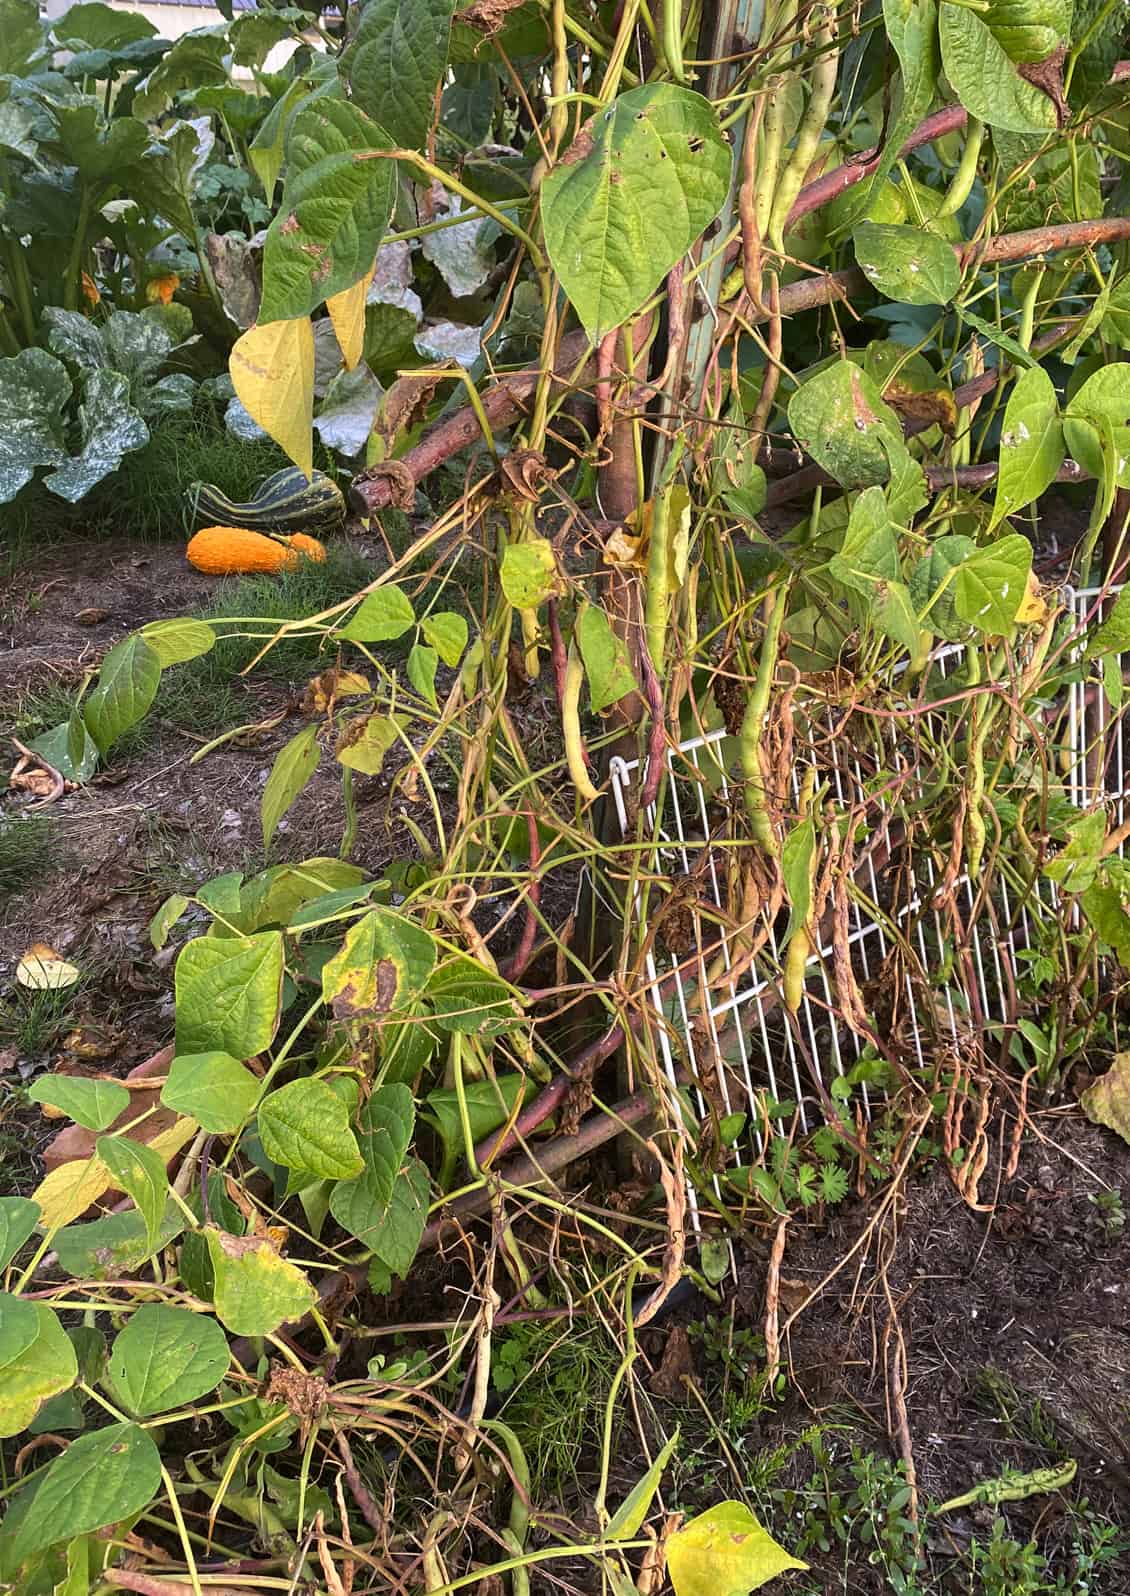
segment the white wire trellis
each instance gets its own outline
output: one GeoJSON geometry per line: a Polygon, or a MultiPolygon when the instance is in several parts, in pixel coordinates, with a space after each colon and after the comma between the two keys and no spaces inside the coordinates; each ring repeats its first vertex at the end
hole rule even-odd
{"type": "MultiPolygon", "coordinates": [[[[1054,882],[1025,879],[1006,869],[992,872],[992,893],[962,874],[952,881],[950,863],[929,849],[904,849],[904,858],[866,847],[853,875],[846,913],[823,925],[807,963],[802,996],[794,1018],[786,1015],[780,1001],[783,924],[767,925],[758,958],[745,959],[733,911],[725,841],[714,818],[740,796],[730,779],[734,748],[723,728],[668,749],[659,799],[644,816],[643,836],[652,842],[631,910],[645,939],[645,974],[662,1066],[673,1089],[689,1090],[700,1116],[745,1114],[745,1128],[728,1155],[738,1165],[758,1159],[765,1103],[791,1099],[804,1132],[820,1122],[829,1095],[849,1095],[835,1084],[865,1058],[884,1054],[908,1069],[926,1071],[942,1047],[970,1060],[980,1050],[999,1048],[1017,1012],[1019,956],[1059,914],[1054,882]],[[684,949],[666,950],[646,930],[652,907],[690,884],[694,932],[684,949]],[[837,995],[837,953],[874,1009],[890,1015],[887,1030],[845,1022],[837,995]]],[[[880,836],[887,823],[881,789],[893,779],[903,795],[925,799],[913,749],[888,720],[860,740],[838,733],[825,706],[812,701],[808,745],[798,751],[790,778],[795,801],[811,764],[841,812],[864,815],[869,836],[880,836]]],[[[1120,825],[1130,809],[1130,768],[1122,715],[1092,681],[1078,680],[1049,714],[1049,754],[1063,771],[1063,794],[1080,809],[1105,801],[1120,825]]],[[[635,833],[633,805],[641,764],[615,759],[611,769],[611,789],[623,835],[635,833]]],[[[1065,590],[1064,607],[1080,626],[1102,620],[1116,594],[1065,590]]],[[[942,684],[965,654],[960,644],[939,651],[930,666],[942,684]]],[[[873,1110],[864,1069],[851,1097],[866,1118],[873,1110]]],[[[697,1228],[696,1195],[688,1190],[691,1212],[697,1228]]]]}

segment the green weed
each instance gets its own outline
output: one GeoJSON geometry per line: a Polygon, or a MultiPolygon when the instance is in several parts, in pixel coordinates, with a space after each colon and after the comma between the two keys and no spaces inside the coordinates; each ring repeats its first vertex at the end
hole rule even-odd
{"type": "Polygon", "coordinates": [[[48,818],[42,816],[0,817],[0,899],[10,895],[38,877],[46,874],[57,863],[57,829],[48,818]]]}
{"type": "Polygon", "coordinates": [[[0,1045],[12,1048],[23,1058],[40,1059],[50,1052],[70,1022],[76,1000],[86,982],[81,979],[67,988],[37,991],[15,986],[0,999],[0,1045]]]}
{"type": "Polygon", "coordinates": [[[505,1398],[499,1415],[515,1430],[525,1447],[536,1490],[549,1490],[558,1496],[577,1481],[579,1463],[586,1449],[599,1447],[604,1403],[621,1356],[600,1328],[574,1323],[564,1327],[521,1324],[509,1328],[499,1340],[492,1366],[492,1378],[496,1391],[505,1398]]]}

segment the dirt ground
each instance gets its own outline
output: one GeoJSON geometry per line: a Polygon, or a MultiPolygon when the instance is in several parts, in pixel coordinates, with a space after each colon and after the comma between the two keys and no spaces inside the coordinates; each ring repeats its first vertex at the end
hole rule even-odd
{"type": "MultiPolygon", "coordinates": [[[[912,1458],[921,1495],[937,1502],[1007,1468],[1034,1469],[1065,1453],[1079,1460],[1073,1495],[1124,1526],[1130,1524],[1130,1237],[1095,1198],[1112,1189],[1130,1206],[1130,1148],[1067,1105],[1037,1112],[1014,1180],[999,1180],[1000,1148],[982,1181],[985,1211],[970,1210],[938,1165],[913,1175],[879,1217],[874,1198],[791,1222],[782,1273],[783,1316],[832,1276],[792,1327],[782,1348],[790,1375],[789,1393],[776,1412],[754,1416],[730,1441],[730,1460],[787,1443],[815,1421],[839,1424],[877,1450],[912,1458]]],[[[274,755],[297,728],[296,684],[256,677],[244,685],[247,724],[291,710],[273,730],[233,741],[193,765],[198,742],[172,726],[51,807],[52,853],[30,885],[0,904],[0,1000],[11,991],[15,964],[30,941],[45,940],[90,974],[68,1025],[103,1037],[106,1057],[123,1072],[167,1041],[172,1031],[172,947],[155,953],[148,936],[149,919],[166,896],[229,869],[262,868],[259,801],[274,755]]],[[[203,610],[215,592],[215,581],[189,569],[179,548],[100,543],[53,549],[11,577],[0,618],[0,730],[6,744],[26,694],[77,684],[109,646],[146,621],[203,610]]],[[[274,860],[336,852],[341,826],[340,781],[323,765],[281,828],[274,860]]],[[[374,872],[412,848],[379,777],[363,791],[356,862],[374,872]]],[[[719,1316],[752,1333],[763,1328],[767,1237],[744,1243],[719,1316]]],[[[700,1341],[668,1347],[705,1308],[700,1302],[640,1336],[653,1372],[671,1360],[705,1390],[716,1377],[700,1341]]],[[[1068,1532],[1057,1496],[1037,1495],[1002,1508],[1015,1538],[1034,1536],[1048,1557],[1068,1532]]],[[[933,1522],[928,1535],[941,1566],[992,1519],[992,1510],[974,1507],[933,1522]]],[[[680,1506],[739,1492],[722,1450],[712,1470],[684,1470],[679,1483],[680,1506]]],[[[702,1414],[655,1375],[656,1414],[694,1436],[702,1414]]],[[[59,1037],[45,1056],[26,1057],[9,1041],[2,1066],[13,1081],[68,1055],[59,1037]]],[[[865,1565],[844,1585],[832,1558],[824,1589],[887,1590],[865,1565]]],[[[642,1456],[626,1445],[615,1471],[634,1484],[642,1456]]],[[[615,1183],[611,1166],[574,1170],[572,1182],[615,1183]]],[[[1108,1573],[1104,1593],[1130,1592],[1129,1570],[1108,1573]]],[[[799,1453],[781,1477],[800,1480],[811,1467],[799,1453]]],[[[443,1293],[443,1269],[420,1275],[443,1293]]],[[[20,1121],[41,1142],[52,1127],[20,1121]]],[[[0,794],[4,813],[19,813],[18,800],[0,794]]],[[[414,1293],[412,1312],[430,1315],[414,1293]]]]}

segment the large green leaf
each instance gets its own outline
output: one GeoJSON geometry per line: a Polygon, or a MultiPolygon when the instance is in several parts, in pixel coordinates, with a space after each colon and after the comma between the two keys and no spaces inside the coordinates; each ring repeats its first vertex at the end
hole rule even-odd
{"type": "Polygon", "coordinates": [[[171,1063],[168,1078],[161,1092],[161,1101],[166,1107],[196,1120],[202,1129],[210,1134],[226,1134],[236,1132],[254,1109],[260,1090],[260,1082],[243,1064],[222,1050],[200,1054],[176,1056],[171,1063]]]}
{"type": "Polygon", "coordinates": [[[37,1078],[28,1090],[29,1101],[56,1108],[84,1127],[96,1131],[105,1130],[130,1104],[129,1090],[118,1082],[63,1075],[47,1074],[37,1078]]]}
{"type": "Polygon", "coordinates": [[[272,1161],[290,1169],[305,1171],[318,1178],[347,1180],[359,1174],[363,1167],[362,1157],[350,1126],[347,1106],[325,1081],[315,1078],[303,1078],[287,1084],[270,1093],[260,1104],[257,1119],[258,1132],[264,1151],[272,1161]]]}
{"type": "Polygon", "coordinates": [[[939,22],[942,57],[945,72],[966,111],[991,126],[1017,132],[1048,131],[1056,127],[1056,112],[1051,98],[1019,75],[1016,66],[988,24],[973,11],[959,4],[942,4],[939,22]]]}
{"type": "Polygon", "coordinates": [[[1034,63],[1043,61],[1068,40],[1072,32],[1073,0],[990,0],[984,20],[998,42],[1013,62],[1034,63]]]}
{"type": "Polygon", "coordinates": [[[40,1212],[38,1204],[26,1198],[15,1196],[2,1196],[0,1200],[0,1269],[6,1268],[16,1254],[32,1234],[39,1220],[40,1212]]]}
{"type": "Polygon", "coordinates": [[[156,696],[161,674],[161,665],[157,655],[138,633],[133,633],[111,649],[103,661],[96,686],[85,701],[84,716],[86,726],[103,756],[122,735],[145,715],[156,696]]]}
{"type": "Polygon", "coordinates": [[[367,1201],[363,1193],[355,1192],[348,1203],[339,1203],[341,1215],[332,1207],[335,1193],[331,1195],[331,1209],[340,1222],[346,1225],[380,1262],[384,1269],[402,1278],[406,1276],[417,1251],[427,1220],[430,1190],[427,1167],[417,1158],[411,1158],[401,1169],[387,1204],[367,1201]]]}
{"type": "Polygon", "coordinates": [[[165,1160],[155,1148],[124,1136],[100,1136],[96,1144],[97,1155],[112,1175],[115,1183],[133,1200],[146,1225],[147,1245],[152,1249],[158,1244],[168,1196],[168,1181],[165,1160]]]}
{"type": "Polygon", "coordinates": [[[99,0],[87,0],[70,7],[52,22],[52,31],[56,40],[73,49],[81,46],[93,50],[113,50],[131,41],[154,37],[158,30],[151,21],[139,13],[124,12],[99,0]]]}
{"type": "Polygon", "coordinates": [[[380,587],[366,596],[339,633],[342,638],[359,643],[391,641],[402,635],[415,623],[415,614],[411,603],[401,589],[394,586],[380,587]]]}
{"type": "Polygon", "coordinates": [[[1117,482],[1120,487],[1130,487],[1130,363],[1115,362],[1094,372],[1071,397],[1065,409],[1063,421],[1066,443],[1072,457],[1101,482],[1106,475],[1101,426],[1095,426],[1105,421],[1112,427],[1117,463],[1117,482]]]}
{"type": "Polygon", "coordinates": [[[956,613],[961,619],[993,637],[1009,633],[1026,590],[1032,557],[1032,545],[1020,534],[1010,534],[977,550],[962,562],[954,579],[954,601],[956,613]]]}
{"type": "Polygon", "coordinates": [[[247,1059],[269,1046],[277,1028],[280,1011],[284,958],[282,936],[276,931],[266,931],[249,936],[222,938],[199,937],[186,945],[180,953],[175,972],[176,1014],[176,1048],[178,1055],[222,1051],[238,1059],[247,1059]]]}
{"type": "Polygon", "coordinates": [[[64,445],[64,411],[73,390],[65,366],[45,350],[32,347],[0,362],[0,504],[11,500],[35,475],[35,467],[62,463],[67,454],[64,445]]]}
{"type": "Polygon", "coordinates": [[[720,1503],[692,1519],[667,1540],[667,1564],[676,1596],[744,1596],[790,1569],[804,1569],[809,1566],[788,1554],[767,1532],[747,1506],[734,1500],[720,1503]]]}
{"type": "Polygon", "coordinates": [[[133,113],[147,122],[155,120],[181,91],[208,85],[221,85],[228,81],[226,25],[209,28],[201,28],[182,35],[135,92],[132,104],[133,113]]]}
{"type": "Polygon", "coordinates": [[[434,1022],[443,1030],[469,1034],[494,1035],[514,1024],[519,1015],[517,1003],[506,983],[496,974],[468,955],[457,953],[447,957],[434,972],[427,985],[427,994],[432,1006],[434,1022]]]}
{"type": "Polygon", "coordinates": [[[74,1347],[53,1311],[45,1305],[37,1303],[33,1306],[38,1319],[37,1333],[33,1339],[0,1367],[0,1437],[16,1436],[29,1425],[43,1401],[69,1387],[78,1376],[78,1367],[74,1347]]]}
{"type": "Polygon", "coordinates": [[[866,487],[887,481],[890,471],[887,443],[892,439],[902,443],[902,430],[896,416],[884,402],[877,384],[858,366],[848,360],[835,360],[803,382],[788,403],[788,421],[799,445],[846,489],[866,487]]]}
{"type": "Polygon", "coordinates": [[[576,634],[588,681],[592,711],[597,714],[638,689],[625,642],[612,628],[603,609],[594,605],[584,605],[576,621],[576,634]]]}
{"type": "Polygon", "coordinates": [[[629,90],[587,123],[576,140],[541,184],[541,205],[546,247],[554,269],[590,337],[596,341],[637,311],[720,211],[728,191],[733,156],[709,101],[692,91],[669,84],[651,84],[629,90]]]}
{"type": "Polygon", "coordinates": [[[354,99],[387,130],[398,146],[423,151],[435,110],[435,92],[447,63],[451,20],[456,7],[454,0],[416,0],[407,5],[401,0],[368,0],[362,9],[355,37],[341,60],[354,99]]]}
{"type": "Polygon", "coordinates": [[[134,117],[118,117],[107,123],[96,105],[88,101],[79,104],[51,106],[58,132],[54,141],[66,165],[75,168],[81,180],[108,198],[108,190],[122,187],[125,176],[147,151],[151,136],[145,123],[134,117]]]}
{"type": "Polygon", "coordinates": [[[395,162],[372,157],[372,152],[394,147],[388,135],[356,106],[342,100],[321,98],[301,107],[294,116],[287,143],[288,170],[280,209],[268,230],[263,259],[263,294],[258,317],[260,324],[306,316],[326,299],[352,286],[370,271],[391,213],[396,181],[395,162]]]}
{"type": "Polygon", "coordinates": [[[874,597],[879,583],[897,579],[900,571],[897,537],[882,487],[867,488],[853,504],[841,548],[828,562],[827,571],[836,581],[869,598],[874,597]]]}
{"type": "Polygon", "coordinates": [[[43,29],[36,0],[0,0],[0,74],[22,74],[43,44],[43,29]]]}
{"type": "Polygon", "coordinates": [[[19,1521],[6,1552],[9,1560],[17,1565],[30,1554],[129,1517],[147,1506],[160,1487],[160,1456],[151,1435],[135,1423],[116,1423],[72,1441],[67,1449],[51,1463],[36,1488],[31,1504],[19,1521]]]}
{"type": "Polygon", "coordinates": [[[145,1304],[138,1308],[114,1341],[108,1368],[109,1379],[115,1393],[132,1413],[146,1418],[185,1405],[214,1390],[228,1370],[230,1359],[227,1339],[221,1327],[210,1317],[183,1309],[159,1304],[145,1304]]]}
{"type": "Polygon", "coordinates": [[[85,385],[78,413],[82,445],[80,453],[65,460],[45,478],[45,485],[59,497],[71,503],[77,503],[97,484],[117,470],[125,453],[141,448],[149,442],[150,432],[144,419],[131,403],[129,380],[119,371],[92,372],[85,385]]]}
{"type": "Polygon", "coordinates": [[[962,563],[975,552],[976,546],[970,538],[960,535],[947,535],[936,539],[916,565],[910,576],[909,584],[911,599],[921,623],[948,641],[958,641],[967,636],[967,626],[959,617],[954,605],[954,575],[962,563]]]}
{"type": "Polygon", "coordinates": [[[314,1306],[318,1297],[312,1284],[297,1267],[281,1257],[266,1239],[236,1237],[210,1228],[205,1231],[214,1277],[214,1305],[222,1322],[234,1335],[260,1337],[273,1333],[281,1324],[299,1319],[314,1306]]]}
{"type": "Polygon", "coordinates": [[[1032,367],[1020,376],[1007,403],[1001,433],[997,487],[991,526],[1039,498],[1055,479],[1064,458],[1065,446],[1055,389],[1051,379],[1042,367],[1032,367]]]}
{"type": "Polygon", "coordinates": [[[404,1007],[424,989],[436,963],[436,944],[430,934],[403,916],[383,908],[375,908],[349,928],[340,951],[322,968],[323,999],[342,1017],[354,1014],[385,1014],[404,1007]]]}
{"type": "Polygon", "coordinates": [[[337,1183],[330,1195],[329,1211],[342,1227],[367,1246],[369,1232],[384,1231],[395,1190],[402,1177],[402,1166],[411,1139],[415,1121],[415,1108],[411,1090],[404,1084],[386,1084],[373,1093],[363,1112],[360,1145],[364,1168],[354,1179],[337,1183]]]}
{"type": "Polygon", "coordinates": [[[284,746],[276,757],[262,794],[260,806],[264,851],[268,852],[279,822],[312,777],[319,761],[318,724],[312,721],[284,746]]]}
{"type": "Polygon", "coordinates": [[[961,270],[952,246],[944,239],[923,228],[864,221],[856,226],[853,237],[857,261],[865,276],[886,297],[897,302],[918,305],[944,305],[954,297],[960,287],[961,270]]]}

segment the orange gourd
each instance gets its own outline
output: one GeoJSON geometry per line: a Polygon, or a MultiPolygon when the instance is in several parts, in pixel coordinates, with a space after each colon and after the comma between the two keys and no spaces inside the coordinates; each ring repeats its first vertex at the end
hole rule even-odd
{"type": "Polygon", "coordinates": [[[247,529],[212,525],[202,529],[193,536],[186,549],[187,560],[200,572],[217,575],[247,574],[263,572],[272,573],[296,567],[303,557],[322,563],[326,558],[324,546],[315,538],[301,533],[283,537],[271,537],[247,529]]]}

